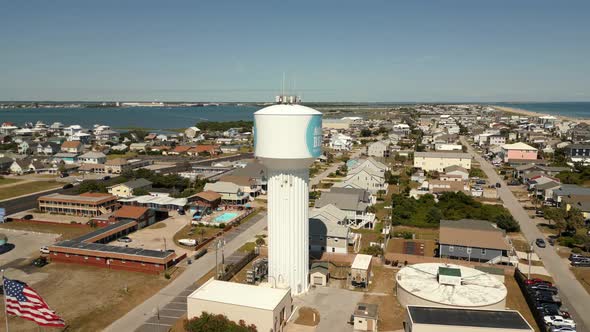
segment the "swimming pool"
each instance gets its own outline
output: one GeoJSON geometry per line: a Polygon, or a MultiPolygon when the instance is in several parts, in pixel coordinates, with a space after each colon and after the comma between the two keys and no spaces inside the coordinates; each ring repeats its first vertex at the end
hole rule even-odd
{"type": "Polygon", "coordinates": [[[230,212],[226,212],[221,215],[216,217],[213,221],[217,223],[229,222],[230,221],[239,215],[237,214],[239,213],[230,212]]]}

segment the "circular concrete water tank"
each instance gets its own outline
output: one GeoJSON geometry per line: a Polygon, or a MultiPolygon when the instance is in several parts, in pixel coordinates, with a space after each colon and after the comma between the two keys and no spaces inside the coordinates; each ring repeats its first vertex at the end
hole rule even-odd
{"type": "Polygon", "coordinates": [[[255,126],[254,135],[255,155],[267,166],[273,168],[306,168],[321,154],[322,140],[322,113],[306,106],[295,104],[279,104],[264,108],[254,113],[255,126]]]}
{"type": "Polygon", "coordinates": [[[402,306],[413,305],[434,306],[456,308],[487,309],[505,309],[506,303],[507,290],[504,284],[494,276],[472,268],[451,264],[427,263],[405,266],[396,275],[397,287],[397,298],[402,306]],[[446,282],[439,274],[440,267],[447,270],[459,270],[458,282],[454,284],[446,282]]]}

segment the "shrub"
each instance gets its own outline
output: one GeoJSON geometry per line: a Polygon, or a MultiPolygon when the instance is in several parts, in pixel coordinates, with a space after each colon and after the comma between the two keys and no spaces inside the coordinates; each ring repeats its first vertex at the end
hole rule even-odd
{"type": "Polygon", "coordinates": [[[262,238],[260,237],[256,239],[255,243],[260,246],[265,244],[265,240],[262,238]]]}
{"type": "Polygon", "coordinates": [[[166,279],[170,279],[171,277],[169,273],[167,272],[165,272],[164,276],[166,279]]]}
{"type": "Polygon", "coordinates": [[[379,256],[383,254],[383,250],[380,246],[374,245],[361,249],[361,253],[370,255],[375,257],[379,256]]]}
{"type": "Polygon", "coordinates": [[[224,223],[220,223],[218,227],[222,229],[226,227],[226,224],[224,223]]]}
{"type": "Polygon", "coordinates": [[[571,249],[572,253],[581,254],[583,253],[583,250],[581,248],[575,247],[571,249]]]}
{"type": "Polygon", "coordinates": [[[189,332],[205,331],[216,332],[256,332],[258,331],[256,326],[252,324],[248,326],[242,319],[237,323],[230,320],[224,315],[216,315],[205,312],[202,312],[201,316],[193,318],[189,320],[185,320],[184,325],[185,330],[189,332]]]}

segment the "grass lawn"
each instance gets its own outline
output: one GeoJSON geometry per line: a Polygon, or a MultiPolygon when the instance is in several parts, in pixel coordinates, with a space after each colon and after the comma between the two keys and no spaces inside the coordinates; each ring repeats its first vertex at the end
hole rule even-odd
{"type": "Polygon", "coordinates": [[[249,252],[254,250],[256,246],[256,243],[254,242],[246,242],[245,244],[241,246],[238,250],[240,252],[249,252]]]}
{"type": "Polygon", "coordinates": [[[201,239],[213,237],[223,230],[219,228],[209,227],[202,227],[190,225],[186,225],[179,231],[175,234],[173,238],[176,244],[185,247],[177,242],[181,239],[197,239],[200,243],[201,239]]]}
{"type": "Polygon", "coordinates": [[[22,181],[21,179],[5,178],[0,178],[0,186],[5,185],[16,183],[22,181]]]}
{"type": "Polygon", "coordinates": [[[578,268],[573,268],[571,269],[574,274],[580,283],[586,290],[589,294],[590,292],[590,268],[586,267],[576,267],[578,268]]]}
{"type": "MultiPolygon", "coordinates": [[[[121,271],[71,264],[52,263],[35,271],[48,274],[46,279],[31,285],[61,317],[65,319],[68,331],[100,331],[127,312],[153,295],[174,279],[167,280],[161,275],[155,275],[133,272],[121,271]]],[[[9,324],[14,331],[38,331],[37,326],[32,322],[16,317],[9,317],[9,324]]],[[[4,321],[3,310],[0,319],[4,321]]],[[[173,279],[178,273],[172,275],[173,279]]]]}
{"type": "Polygon", "coordinates": [[[0,223],[0,229],[11,229],[28,231],[32,231],[44,233],[48,233],[61,234],[60,240],[65,240],[74,238],[90,232],[95,230],[89,226],[80,227],[70,226],[67,224],[62,225],[58,224],[41,224],[22,222],[12,222],[8,223],[0,223]]]}
{"type": "Polygon", "coordinates": [[[127,152],[123,154],[111,154],[107,155],[107,159],[110,160],[120,158],[133,158],[137,156],[138,155],[137,152],[127,152]]]}
{"type": "Polygon", "coordinates": [[[0,200],[16,197],[45,190],[59,188],[64,185],[54,181],[36,181],[34,182],[27,182],[20,185],[11,186],[9,190],[0,190],[0,200]]]}
{"type": "Polygon", "coordinates": [[[393,233],[402,232],[411,232],[416,234],[416,239],[429,240],[435,240],[439,238],[439,228],[422,228],[407,226],[393,226],[393,233]]]}

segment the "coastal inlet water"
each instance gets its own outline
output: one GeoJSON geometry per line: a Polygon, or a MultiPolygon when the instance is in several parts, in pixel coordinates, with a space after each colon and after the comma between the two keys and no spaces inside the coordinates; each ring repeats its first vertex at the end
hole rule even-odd
{"type": "Polygon", "coordinates": [[[86,128],[90,128],[95,124],[108,125],[115,129],[140,128],[148,128],[164,131],[168,129],[186,128],[203,121],[235,121],[242,120],[253,121],[253,113],[260,109],[260,107],[252,106],[222,105],[221,106],[185,107],[141,107],[99,108],[34,108],[0,109],[0,123],[7,122],[12,122],[18,125],[23,125],[24,123],[41,121],[50,126],[54,122],[60,122],[66,125],[78,124],[86,128]]]}
{"type": "Polygon", "coordinates": [[[577,118],[590,118],[590,102],[556,102],[552,103],[494,103],[495,105],[520,109],[540,113],[577,118]]]}

